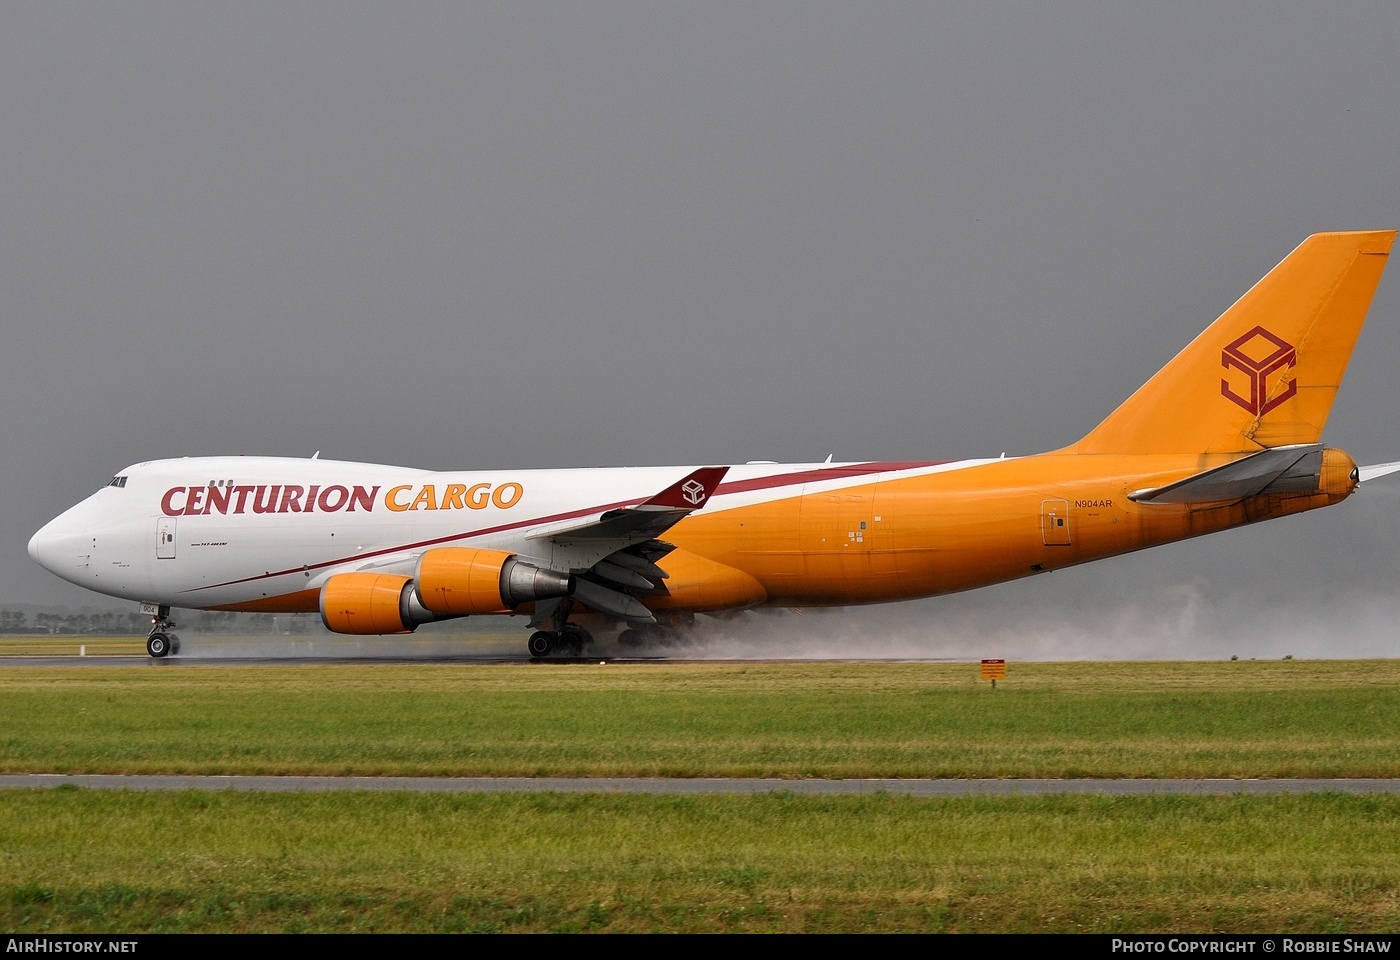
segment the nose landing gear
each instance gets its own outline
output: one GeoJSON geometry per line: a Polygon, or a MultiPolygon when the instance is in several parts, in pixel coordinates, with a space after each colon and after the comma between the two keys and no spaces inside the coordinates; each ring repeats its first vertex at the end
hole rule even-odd
{"type": "Polygon", "coordinates": [[[153,658],[164,658],[170,654],[179,652],[179,637],[170,632],[176,625],[169,617],[170,607],[165,605],[159,605],[157,614],[152,619],[152,627],[147,639],[146,646],[148,654],[153,658]]]}

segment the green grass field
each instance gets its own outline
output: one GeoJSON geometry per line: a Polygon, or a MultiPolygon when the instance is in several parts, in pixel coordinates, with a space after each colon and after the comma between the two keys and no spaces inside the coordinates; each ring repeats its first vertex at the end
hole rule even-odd
{"type": "Polygon", "coordinates": [[[0,636],[0,664],[5,657],[29,656],[56,656],[61,657],[85,655],[94,657],[131,656],[145,655],[145,637],[105,636],[0,636]]]}
{"type": "MultiPolygon", "coordinates": [[[[1391,931],[1400,926],[1400,796],[911,798],[907,797],[504,795],[137,793],[67,789],[0,791],[0,927],[16,931],[479,930],[1391,931]]],[[[1015,665],[995,691],[977,680],[976,664],[646,664],[178,666],[155,664],[64,669],[0,667],[0,768],[7,772],[78,772],[866,776],[1400,776],[1400,662],[1282,662],[1015,665]]]]}
{"type": "Polygon", "coordinates": [[[995,690],[979,680],[976,664],[881,663],[735,664],[310,665],[286,667],[141,665],[87,669],[0,667],[0,772],[472,775],[888,777],[1400,777],[1400,661],[1012,665],[1009,678],[995,690]]]}
{"type": "Polygon", "coordinates": [[[763,931],[1393,931],[1400,922],[1400,798],[1339,796],[1148,798],[1041,797],[924,800],[904,797],[662,797],[605,795],[147,794],[60,790],[0,793],[0,927],[14,931],[440,931],[444,930],[763,931]]]}

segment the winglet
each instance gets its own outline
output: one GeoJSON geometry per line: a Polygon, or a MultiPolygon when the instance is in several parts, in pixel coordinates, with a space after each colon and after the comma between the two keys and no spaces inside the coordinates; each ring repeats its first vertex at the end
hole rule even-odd
{"type": "Polygon", "coordinates": [[[669,509],[695,510],[701,508],[715,492],[728,470],[729,466],[702,467],[638,505],[639,510],[669,509]]]}
{"type": "MultiPolygon", "coordinates": [[[[729,466],[700,468],[653,496],[633,506],[611,509],[576,526],[532,534],[531,538],[547,537],[557,543],[587,541],[612,540],[635,544],[653,539],[706,504],[715,493],[729,466]]],[[[597,562],[600,556],[589,562],[589,566],[597,562]]]]}

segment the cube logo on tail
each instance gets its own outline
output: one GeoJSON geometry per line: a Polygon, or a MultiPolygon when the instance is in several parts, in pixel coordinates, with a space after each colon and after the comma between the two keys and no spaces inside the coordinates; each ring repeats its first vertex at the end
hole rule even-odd
{"type": "Polygon", "coordinates": [[[705,486],[696,480],[692,479],[682,485],[681,490],[683,496],[689,503],[697,505],[701,504],[705,497],[706,493],[705,486]]]}
{"type": "Polygon", "coordinates": [[[1221,394],[1256,416],[1264,416],[1297,393],[1297,379],[1290,379],[1285,390],[1271,399],[1267,398],[1269,376],[1296,363],[1296,348],[1260,326],[1256,326],[1226,346],[1222,352],[1222,366],[1227,370],[1235,369],[1249,379],[1248,397],[1236,392],[1226,378],[1221,379],[1221,394]]]}

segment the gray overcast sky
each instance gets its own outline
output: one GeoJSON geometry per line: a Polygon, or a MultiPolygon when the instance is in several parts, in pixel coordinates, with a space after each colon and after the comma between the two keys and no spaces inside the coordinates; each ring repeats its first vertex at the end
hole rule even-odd
{"type": "MultiPolygon", "coordinates": [[[[135,460],[233,452],[368,460],[437,468],[942,457],[1034,452],[1073,442],[1312,231],[1399,227],[1400,11],[1393,2],[1325,4],[465,3],[56,3],[0,5],[0,483],[0,602],[91,603],[97,598],[34,567],[24,545],[36,527],[135,460]]],[[[995,609],[1055,602],[1058,620],[1193,590],[1222,612],[1237,598],[1332,601],[1340,618],[1397,592],[1400,483],[1330,510],[994,590],[977,603],[995,609]]],[[[1334,412],[1327,439],[1367,463],[1400,458],[1400,280],[1391,266],[1334,412]]]]}

